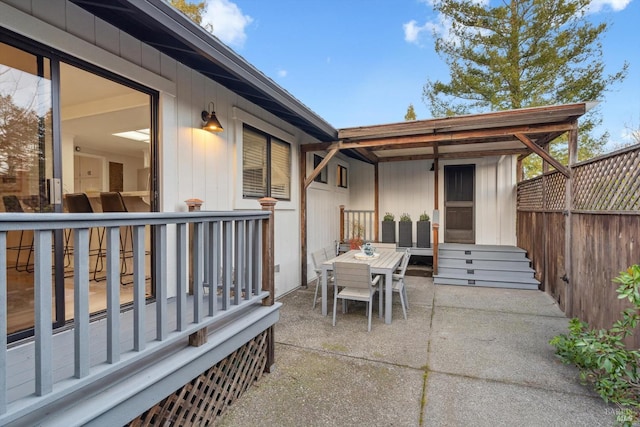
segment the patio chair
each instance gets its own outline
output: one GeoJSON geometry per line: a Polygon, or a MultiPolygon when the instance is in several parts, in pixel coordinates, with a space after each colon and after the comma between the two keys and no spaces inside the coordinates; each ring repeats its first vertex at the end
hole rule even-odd
{"type": "MultiPolygon", "coordinates": [[[[133,257],[133,248],[129,249],[129,245],[133,243],[133,230],[131,226],[123,226],[124,230],[120,233],[120,246],[121,268],[121,276],[129,276],[133,274],[128,272],[128,269],[126,260],[133,257]]],[[[103,212],[112,212],[123,213],[128,211],[123,198],[120,192],[100,192],[100,198],[103,212]]],[[[121,283],[124,284],[128,284],[133,282],[121,283]]]]}
{"type": "Polygon", "coordinates": [[[334,262],[334,295],[333,318],[333,327],[336,323],[336,317],[337,303],[338,299],[342,299],[344,303],[342,312],[346,313],[346,300],[363,301],[367,303],[368,321],[368,331],[370,332],[371,328],[371,324],[373,297],[376,291],[381,291],[380,286],[380,275],[372,279],[370,266],[366,264],[347,262],[334,262]],[[338,286],[344,287],[339,291],[338,286]]]}
{"type": "MultiPolygon", "coordinates": [[[[325,249],[321,249],[312,253],[311,256],[314,266],[314,270],[316,274],[316,283],[313,303],[312,308],[314,310],[317,302],[318,292],[322,278],[322,264],[329,259],[325,249]]],[[[333,275],[330,275],[327,279],[328,283],[333,282],[333,275]]]]}
{"type": "MultiPolygon", "coordinates": [[[[98,249],[93,249],[94,227],[89,230],[89,255],[96,257],[93,273],[93,279],[96,280],[98,279],[97,273],[102,271],[104,267],[103,260],[104,255],[103,248],[104,230],[96,229],[97,241],[98,249]]],[[[85,193],[70,193],[65,195],[65,201],[68,213],[95,213],[88,197],[85,193]]],[[[73,249],[70,243],[71,234],[70,230],[65,230],[65,252],[70,260],[73,249]]],[[[73,271],[69,275],[64,277],[72,277],[73,271]]]]}
{"type": "Polygon", "coordinates": [[[410,251],[411,250],[407,249],[404,255],[399,268],[396,273],[392,274],[392,281],[393,279],[392,288],[393,292],[399,293],[402,307],[403,311],[404,318],[406,321],[407,317],[408,303],[404,279],[407,267],[409,262],[410,256],[410,251]]]}
{"type": "MultiPolygon", "coordinates": [[[[25,230],[20,230],[20,235],[18,244],[15,246],[8,246],[6,250],[13,250],[17,251],[15,262],[15,270],[21,272],[33,272],[33,264],[31,264],[31,260],[34,250],[34,245],[33,236],[28,240],[25,236],[25,230]],[[20,264],[21,253],[28,252],[27,259],[25,264],[20,264]]],[[[9,213],[24,213],[21,203],[16,195],[6,195],[2,197],[5,208],[5,211],[9,213]]]]}
{"type": "Polygon", "coordinates": [[[397,248],[397,244],[395,243],[388,243],[377,242],[373,243],[373,245],[376,249],[391,250],[396,250],[397,248]]]}

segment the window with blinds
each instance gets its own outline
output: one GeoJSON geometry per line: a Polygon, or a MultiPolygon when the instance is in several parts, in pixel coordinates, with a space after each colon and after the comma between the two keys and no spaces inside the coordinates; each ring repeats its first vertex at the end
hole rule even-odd
{"type": "Polygon", "coordinates": [[[247,198],[270,197],[283,200],[289,200],[291,195],[291,148],[289,144],[276,138],[245,125],[243,129],[243,197],[247,198]]]}

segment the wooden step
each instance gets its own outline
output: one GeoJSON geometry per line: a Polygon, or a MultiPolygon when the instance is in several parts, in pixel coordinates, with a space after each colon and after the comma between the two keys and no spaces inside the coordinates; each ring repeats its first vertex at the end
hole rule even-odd
{"type": "Polygon", "coordinates": [[[444,257],[446,258],[439,257],[439,267],[463,268],[476,269],[514,270],[526,270],[530,269],[530,261],[526,258],[519,260],[506,260],[484,259],[469,259],[444,257]]]}
{"type": "Polygon", "coordinates": [[[464,259],[502,260],[522,260],[526,259],[526,252],[522,251],[505,250],[503,251],[478,249],[452,249],[448,248],[439,249],[439,258],[464,259]]]}
{"type": "Polygon", "coordinates": [[[530,268],[518,270],[485,269],[480,269],[471,267],[467,268],[459,268],[455,267],[439,266],[438,271],[439,275],[463,275],[480,278],[489,279],[497,277],[502,278],[508,278],[514,280],[525,280],[534,278],[535,272],[534,270],[530,268]]]}
{"type": "Polygon", "coordinates": [[[532,282],[519,282],[509,281],[487,280],[468,279],[468,278],[445,277],[440,275],[434,275],[434,284],[439,285],[475,286],[480,287],[486,287],[503,288],[516,289],[539,290],[539,283],[535,280],[532,282]]]}
{"type": "Polygon", "coordinates": [[[451,244],[442,244],[439,251],[439,257],[438,274],[434,276],[434,284],[468,286],[492,287],[522,289],[538,289],[540,284],[535,278],[535,272],[530,266],[530,262],[523,249],[512,246],[451,244]]]}

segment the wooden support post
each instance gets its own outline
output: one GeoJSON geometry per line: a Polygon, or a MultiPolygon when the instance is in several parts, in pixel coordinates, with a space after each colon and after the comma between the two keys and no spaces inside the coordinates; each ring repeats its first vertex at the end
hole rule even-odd
{"type": "Polygon", "coordinates": [[[340,211],[339,218],[340,238],[340,243],[344,243],[345,241],[344,218],[345,205],[340,205],[339,207],[340,211]]]}
{"type": "Polygon", "coordinates": [[[189,336],[189,346],[199,347],[207,342],[207,328],[205,327],[195,332],[190,335],[189,336]]]}
{"type": "Polygon", "coordinates": [[[433,251],[433,275],[438,274],[438,258],[439,236],[439,168],[438,147],[436,143],[434,146],[434,162],[433,166],[434,172],[434,208],[432,221],[433,221],[432,229],[433,231],[433,241],[432,245],[433,251]]]}
{"type": "Polygon", "coordinates": [[[308,287],[307,280],[308,271],[307,273],[307,188],[305,184],[306,170],[307,169],[306,162],[307,155],[302,150],[302,145],[300,148],[300,168],[299,172],[301,185],[300,190],[300,251],[301,273],[300,282],[302,287],[304,288],[308,287]]]}
{"type": "MultiPolygon", "coordinates": [[[[438,147],[436,143],[434,146],[434,165],[433,163],[434,169],[434,210],[439,210],[439,168],[438,147]]],[[[434,239],[435,241],[435,236],[434,239]]]]}
{"type": "MultiPolygon", "coordinates": [[[[263,300],[263,305],[271,306],[275,303],[274,263],[275,259],[274,255],[275,251],[274,238],[274,217],[275,207],[277,200],[273,198],[263,198],[259,199],[262,209],[270,212],[270,217],[263,226],[262,233],[262,245],[263,243],[262,253],[263,277],[262,290],[269,292],[269,296],[263,300]]],[[[274,328],[270,327],[267,333],[267,362],[264,370],[270,373],[275,363],[275,349],[274,328]]]]}
{"type": "Polygon", "coordinates": [[[377,241],[380,241],[381,239],[379,235],[379,174],[378,163],[375,163],[374,166],[374,233],[372,237],[377,241]]]}
{"type": "Polygon", "coordinates": [[[263,280],[262,286],[262,290],[270,293],[269,297],[263,300],[263,305],[272,306],[275,300],[274,295],[275,288],[274,281],[274,251],[275,247],[274,242],[274,217],[275,207],[277,200],[273,198],[266,197],[258,200],[261,205],[263,210],[270,212],[270,217],[263,226],[262,245],[263,243],[262,258],[263,272],[262,276],[263,280]]]}
{"type": "Polygon", "coordinates": [[[433,275],[438,275],[438,259],[439,237],[439,210],[433,210],[433,226],[432,224],[434,242],[433,240],[433,275]]]}
{"type": "Polygon", "coordinates": [[[523,160],[520,156],[517,158],[516,169],[516,183],[522,182],[523,178],[523,160]]]}

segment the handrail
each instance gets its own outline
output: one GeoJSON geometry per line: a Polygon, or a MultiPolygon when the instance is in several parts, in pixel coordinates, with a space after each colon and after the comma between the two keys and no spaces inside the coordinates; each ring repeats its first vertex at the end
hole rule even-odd
{"type": "Polygon", "coordinates": [[[340,242],[345,243],[352,237],[353,227],[362,227],[360,236],[363,241],[377,241],[376,230],[376,225],[374,222],[374,217],[375,211],[371,210],[346,210],[341,204],[340,209],[340,242]]]}
{"type": "Polygon", "coordinates": [[[33,385],[35,396],[10,396],[11,382],[7,377],[12,348],[0,346],[0,425],[17,419],[40,401],[47,404],[149,356],[160,353],[177,341],[252,305],[260,305],[271,294],[263,287],[264,259],[274,259],[263,255],[263,246],[271,249],[273,244],[263,245],[263,229],[268,228],[272,213],[268,211],[214,212],[201,211],[173,213],[104,213],[85,214],[47,213],[0,213],[0,342],[7,342],[7,232],[23,230],[34,230],[34,338],[27,344],[33,348],[33,385]],[[55,346],[52,325],[52,230],[69,229],[73,232],[74,288],[73,361],[73,378],[57,378],[52,356],[55,346]],[[96,363],[90,358],[89,259],[89,232],[92,227],[104,227],[106,239],[106,284],[107,288],[106,333],[106,360],[96,363]],[[120,255],[119,234],[122,226],[131,226],[133,231],[133,346],[126,349],[120,348],[120,255]],[[154,238],[155,314],[154,341],[147,340],[145,281],[145,249],[146,227],[150,224],[154,238]],[[192,239],[193,287],[192,316],[187,316],[187,256],[189,224],[193,224],[192,239]],[[167,257],[174,257],[177,261],[175,274],[168,278],[167,257]],[[168,248],[168,229],[175,229],[175,248],[168,248]],[[175,283],[175,298],[169,289],[168,282],[175,283]],[[175,310],[168,310],[168,302],[175,299],[175,310]]]}

